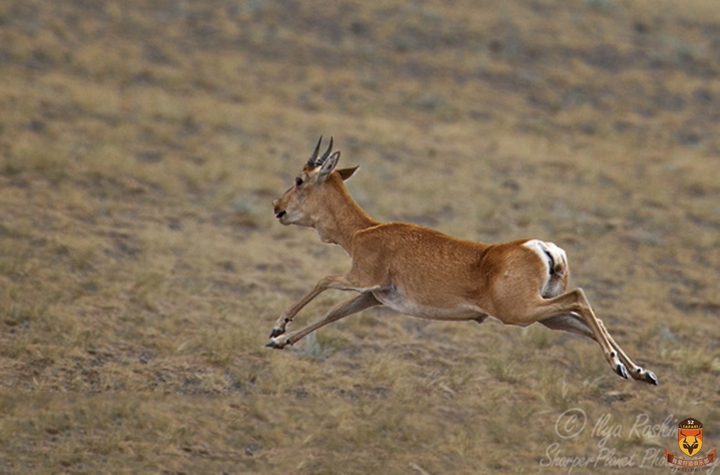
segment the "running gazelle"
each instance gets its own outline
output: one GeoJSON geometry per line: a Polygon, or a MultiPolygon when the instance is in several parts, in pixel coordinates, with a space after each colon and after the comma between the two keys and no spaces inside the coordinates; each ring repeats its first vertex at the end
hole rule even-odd
{"type": "Polygon", "coordinates": [[[461,321],[472,320],[481,323],[490,316],[510,325],[526,326],[538,322],[552,329],[563,330],[593,339],[600,345],[607,361],[618,375],[657,385],[657,378],[654,373],[635,364],[618,345],[592,310],[582,289],[567,290],[569,269],[565,252],[553,243],[532,239],[491,245],[454,238],[424,227],[406,223],[380,223],[368,216],[351,197],[344,184],[358,168],[336,169],[340,155],[339,151],[332,152],[332,138],[324,153],[319,155],[322,136],[294,183],[273,205],[275,214],[282,225],[297,225],[315,228],[323,242],[340,245],[352,258],[352,267],[345,275],[331,275],[321,279],[311,291],[278,318],[270,335],[269,347],[281,349],[296,342],[322,326],[373,306],[384,305],[404,314],[428,319],[461,321]],[[334,307],[320,320],[296,331],[286,333],[286,326],[306,304],[327,289],[355,291],[358,295],[334,307]]]}

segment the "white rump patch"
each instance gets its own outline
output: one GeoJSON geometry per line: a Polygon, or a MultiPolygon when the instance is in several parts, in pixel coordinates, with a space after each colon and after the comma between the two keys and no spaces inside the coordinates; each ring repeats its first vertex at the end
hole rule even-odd
{"type": "Polygon", "coordinates": [[[560,264],[563,269],[567,268],[567,257],[565,252],[563,249],[551,242],[546,242],[535,239],[526,242],[522,245],[536,252],[545,265],[547,274],[550,275],[555,271],[550,266],[560,264]]]}
{"type": "Polygon", "coordinates": [[[563,280],[562,275],[566,275],[567,269],[567,259],[565,251],[553,243],[536,240],[530,240],[522,245],[534,251],[540,258],[546,269],[546,277],[539,291],[543,297],[548,298],[559,295],[563,290],[563,280]]]}

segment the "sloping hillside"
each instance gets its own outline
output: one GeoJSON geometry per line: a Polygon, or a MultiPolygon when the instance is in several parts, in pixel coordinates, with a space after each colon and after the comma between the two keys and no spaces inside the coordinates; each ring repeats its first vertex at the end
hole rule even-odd
{"type": "MultiPolygon", "coordinates": [[[[674,2],[664,0],[335,2],[274,0],[185,2],[8,0],[0,4],[0,432],[0,472],[410,474],[569,473],[569,463],[584,464],[601,473],[658,473],[665,448],[678,454],[676,429],[678,421],[693,416],[706,424],[702,455],[720,445],[720,398],[716,382],[720,368],[720,199],[720,6],[709,0],[674,2]],[[610,371],[597,344],[536,326],[520,329],[497,324],[427,322],[376,308],[326,327],[294,348],[279,352],[263,348],[275,318],[325,275],[344,272],[350,263],[342,249],[321,243],[313,230],[279,226],[269,203],[288,187],[320,135],[333,135],[344,165],[362,166],[348,185],[354,197],[375,219],[413,221],[463,238],[492,242],[531,237],[553,241],[568,251],[574,286],[583,286],[600,318],[630,356],[659,375],[659,388],[623,380],[610,371]]],[[[297,325],[312,321],[346,295],[327,291],[297,317],[297,325]]]]}

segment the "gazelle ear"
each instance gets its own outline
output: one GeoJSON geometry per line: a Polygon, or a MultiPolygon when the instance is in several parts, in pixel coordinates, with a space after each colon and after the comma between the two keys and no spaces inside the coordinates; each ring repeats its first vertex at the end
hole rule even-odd
{"type": "Polygon", "coordinates": [[[342,169],[339,169],[338,172],[343,180],[344,181],[350,178],[359,167],[360,166],[356,166],[354,167],[342,169]]]}
{"type": "Polygon", "coordinates": [[[329,156],[323,163],[318,174],[318,178],[320,181],[324,181],[336,167],[340,156],[340,152],[336,151],[329,156]]]}

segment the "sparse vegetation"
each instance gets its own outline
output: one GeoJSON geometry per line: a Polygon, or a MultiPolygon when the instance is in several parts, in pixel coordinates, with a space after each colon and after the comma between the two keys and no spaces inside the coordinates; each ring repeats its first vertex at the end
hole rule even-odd
{"type": "MultiPolygon", "coordinates": [[[[720,8],[715,1],[639,1],[363,2],[208,1],[204,2],[61,2],[9,0],[0,4],[0,409],[0,473],[76,473],[567,473],[567,467],[542,466],[548,445],[561,442],[564,456],[595,456],[599,438],[588,428],[579,438],[559,439],[554,425],[565,410],[582,408],[591,425],[608,413],[625,435],[606,441],[621,456],[649,448],[674,448],[673,436],[627,434],[638,414],[647,414],[651,424],[692,416],[705,422],[705,447],[720,446],[717,380],[720,371],[718,287],[720,238],[718,105],[720,100],[720,8]],[[349,260],[340,249],[320,243],[314,231],[278,226],[269,203],[287,187],[320,134],[334,135],[345,165],[362,165],[348,187],[363,207],[378,220],[409,220],[465,238],[493,242],[533,236],[556,242],[568,251],[574,286],[581,286],[621,346],[660,377],[658,389],[623,381],[609,371],[596,344],[539,327],[511,328],[496,324],[426,322],[375,309],[330,325],[291,351],[275,352],[262,348],[277,316],[325,274],[345,271],[349,260]]],[[[298,315],[298,323],[316,318],[343,296],[329,292],[298,315]]],[[[621,473],[655,473],[637,465],[621,473]]]]}

